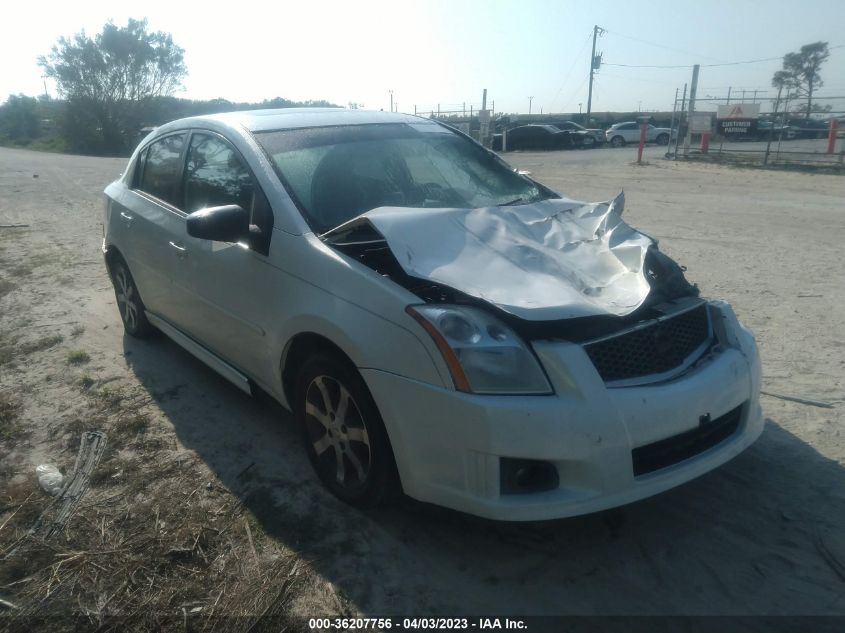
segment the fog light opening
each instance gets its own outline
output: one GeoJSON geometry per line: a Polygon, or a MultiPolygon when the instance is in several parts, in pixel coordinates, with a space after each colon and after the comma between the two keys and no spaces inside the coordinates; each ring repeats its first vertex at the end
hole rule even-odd
{"type": "Polygon", "coordinates": [[[559,476],[556,468],[552,463],[538,460],[517,459],[502,457],[500,461],[500,491],[502,495],[519,494],[527,494],[557,489],[559,485],[559,476]]]}

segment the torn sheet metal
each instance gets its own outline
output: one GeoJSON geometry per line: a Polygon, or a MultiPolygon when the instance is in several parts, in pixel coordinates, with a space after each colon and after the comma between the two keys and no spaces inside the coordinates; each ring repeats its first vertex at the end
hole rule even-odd
{"type": "Polygon", "coordinates": [[[407,274],[449,286],[469,295],[489,302],[518,317],[529,320],[547,320],[599,315],[627,315],[640,306],[651,289],[643,271],[646,251],[655,242],[623,221],[624,193],[610,202],[586,203],[565,199],[554,199],[526,205],[468,209],[429,209],[381,208],[370,211],[349,222],[348,226],[366,219],[383,235],[396,258],[407,274]]]}

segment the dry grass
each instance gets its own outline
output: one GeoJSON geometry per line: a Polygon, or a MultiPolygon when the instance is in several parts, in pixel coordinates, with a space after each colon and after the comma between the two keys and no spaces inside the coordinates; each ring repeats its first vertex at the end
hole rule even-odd
{"type": "MultiPolygon", "coordinates": [[[[49,630],[61,632],[92,628],[101,631],[263,631],[300,630],[300,624],[287,616],[291,602],[313,578],[299,558],[267,535],[240,499],[217,482],[209,486],[210,475],[197,458],[150,440],[150,436],[163,435],[150,411],[151,398],[144,390],[124,387],[97,387],[92,384],[86,393],[87,412],[56,430],[76,447],[84,430],[104,430],[109,442],[80,506],[56,536],[46,540],[31,526],[51,523],[57,511],[33,480],[13,485],[0,477],[0,594],[18,608],[7,613],[7,625],[30,630],[37,619],[46,617],[49,630]]],[[[0,410],[3,420],[15,421],[20,405],[10,402],[0,410]]]]}
{"type": "Polygon", "coordinates": [[[83,391],[87,391],[93,387],[96,381],[91,375],[86,372],[79,378],[79,384],[83,391]]]}
{"type": "Polygon", "coordinates": [[[4,279],[0,279],[0,297],[2,297],[16,289],[18,287],[14,283],[8,280],[4,279]]]}
{"type": "Polygon", "coordinates": [[[39,351],[43,351],[61,343],[64,339],[61,334],[53,334],[44,336],[32,341],[25,342],[20,345],[18,349],[20,354],[27,355],[39,351]]]}
{"type": "Polygon", "coordinates": [[[19,416],[22,406],[20,401],[7,392],[0,392],[0,440],[7,444],[20,437],[23,432],[23,428],[19,422],[19,416]]]}
{"type": "MultiPolygon", "coordinates": [[[[141,502],[119,490],[128,484],[112,483],[72,517],[60,539],[48,542],[24,533],[10,543],[19,549],[1,566],[0,585],[14,590],[13,603],[20,608],[14,615],[25,623],[31,616],[82,614],[104,630],[147,629],[185,631],[185,620],[191,619],[191,630],[245,631],[261,620],[279,625],[304,571],[291,555],[280,555],[262,534],[245,531],[245,513],[237,499],[221,491],[190,488],[197,479],[185,476],[160,481],[141,502]]],[[[74,621],[69,619],[65,628],[59,619],[50,630],[74,630],[74,621]]]]}
{"type": "Polygon", "coordinates": [[[79,349],[72,349],[67,351],[66,357],[67,363],[73,365],[77,365],[84,364],[90,361],[90,355],[83,350],[79,349]]]}

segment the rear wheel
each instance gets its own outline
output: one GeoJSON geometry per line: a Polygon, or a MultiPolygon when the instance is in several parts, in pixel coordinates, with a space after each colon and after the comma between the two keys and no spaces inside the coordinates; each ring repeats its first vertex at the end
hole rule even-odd
{"type": "Polygon", "coordinates": [[[127,265],[121,258],[117,257],[113,262],[110,268],[118,307],[125,331],[130,335],[137,338],[147,338],[154,332],[154,328],[147,319],[143,302],[127,265]]]}
{"type": "Polygon", "coordinates": [[[625,145],[625,141],[623,137],[618,135],[611,138],[611,145],[614,147],[621,147],[625,145]]]}
{"type": "Polygon", "coordinates": [[[306,361],[298,377],[295,399],[295,413],[304,438],[308,457],[321,480],[330,491],[345,502],[362,507],[374,506],[398,488],[398,479],[391,447],[381,417],[365,384],[355,368],[348,361],[333,353],[319,352],[306,361]]]}

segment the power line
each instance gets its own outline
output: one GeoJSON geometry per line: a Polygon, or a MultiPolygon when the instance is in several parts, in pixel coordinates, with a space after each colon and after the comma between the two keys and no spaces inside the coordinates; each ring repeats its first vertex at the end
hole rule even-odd
{"type": "MultiPolygon", "coordinates": [[[[716,63],[712,64],[700,64],[701,67],[720,67],[759,63],[778,60],[782,60],[784,56],[781,56],[741,61],[716,63]]],[[[603,65],[620,67],[637,68],[675,69],[680,68],[692,68],[693,64],[683,65],[643,65],[619,64],[603,62],[603,65]]],[[[845,44],[828,47],[828,50],[833,50],[841,48],[845,48],[845,44]]]]}
{"type": "Polygon", "coordinates": [[[697,53],[690,52],[682,49],[678,49],[660,44],[639,38],[627,35],[614,31],[607,31],[607,32],[624,38],[660,48],[693,56],[698,58],[709,59],[719,61],[718,59],[697,53]]]}
{"type": "Polygon", "coordinates": [[[694,65],[691,64],[685,65],[641,65],[621,64],[617,64],[603,61],[602,64],[605,66],[623,67],[632,68],[646,68],[667,69],[690,68],[694,65]]]}
{"type": "Polygon", "coordinates": [[[575,65],[580,61],[581,55],[592,37],[592,30],[587,36],[581,48],[575,57],[566,74],[562,83],[555,96],[550,103],[550,108],[554,108],[554,103],[558,98],[570,76],[575,65]]]}
{"type": "Polygon", "coordinates": [[[588,77],[586,75],[576,90],[571,93],[571,98],[567,101],[561,107],[563,111],[568,111],[568,107],[570,104],[575,102],[575,99],[579,99],[578,95],[580,91],[588,81],[588,77]]]}
{"type": "Polygon", "coordinates": [[[669,85],[675,86],[677,82],[673,81],[664,81],[643,77],[603,72],[601,76],[638,82],[669,85]]]}
{"type": "Polygon", "coordinates": [[[729,62],[716,64],[704,64],[701,66],[708,67],[717,67],[738,65],[758,63],[770,61],[781,61],[783,58],[783,56],[779,56],[777,57],[773,57],[753,60],[733,62],[729,62]]]}

